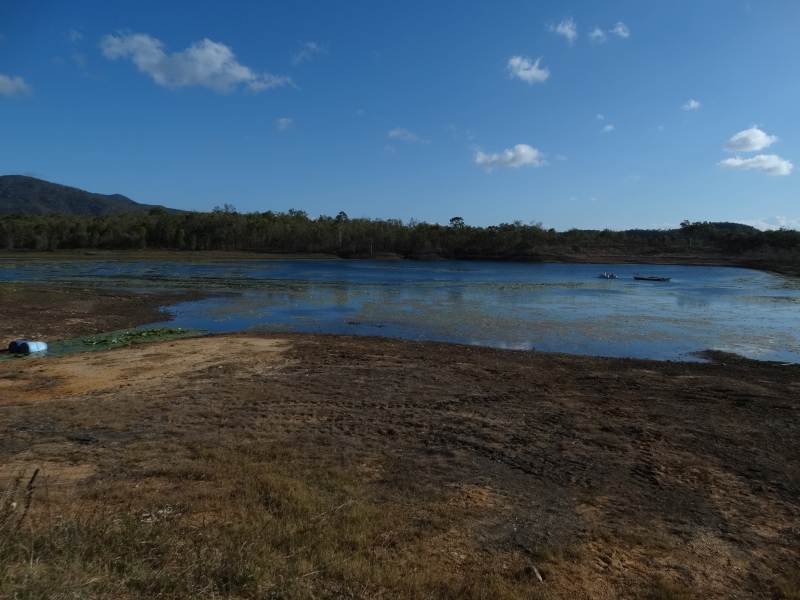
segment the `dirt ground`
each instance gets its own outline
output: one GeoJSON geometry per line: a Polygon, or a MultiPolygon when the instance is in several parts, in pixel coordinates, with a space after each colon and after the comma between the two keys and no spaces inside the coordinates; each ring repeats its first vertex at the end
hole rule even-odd
{"type": "Polygon", "coordinates": [[[159,307],[199,296],[197,292],[173,293],[153,292],[148,294],[123,292],[87,287],[58,287],[30,284],[2,283],[0,287],[0,347],[4,347],[13,338],[27,338],[55,340],[122,329],[142,324],[168,320],[170,315],[161,311],[159,307]]]}
{"type": "MultiPolygon", "coordinates": [[[[18,500],[5,512],[7,545],[0,540],[0,595],[46,596],[57,587],[67,597],[206,597],[497,598],[799,598],[800,587],[800,366],[763,363],[718,354],[705,364],[608,359],[369,338],[299,335],[231,335],[180,340],[59,358],[35,358],[0,362],[0,488],[18,500]],[[29,490],[24,487],[37,467],[41,470],[29,490]]],[[[51,310],[42,326],[56,332],[71,312],[51,310]]],[[[27,326],[8,319],[4,304],[3,331],[25,331],[27,326]]],[[[0,539],[5,513],[0,501],[0,539]]]]}

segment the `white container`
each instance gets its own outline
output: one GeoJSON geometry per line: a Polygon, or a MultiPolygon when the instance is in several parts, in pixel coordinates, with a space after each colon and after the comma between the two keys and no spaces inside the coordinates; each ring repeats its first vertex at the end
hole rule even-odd
{"type": "Polygon", "coordinates": [[[25,345],[23,345],[23,352],[29,354],[34,353],[43,352],[47,351],[48,347],[47,343],[42,341],[28,341],[27,344],[27,352],[25,352],[25,345]]]}
{"type": "Polygon", "coordinates": [[[46,342],[26,340],[16,340],[9,345],[9,351],[16,354],[28,354],[44,352],[47,350],[48,346],[46,342]]]}

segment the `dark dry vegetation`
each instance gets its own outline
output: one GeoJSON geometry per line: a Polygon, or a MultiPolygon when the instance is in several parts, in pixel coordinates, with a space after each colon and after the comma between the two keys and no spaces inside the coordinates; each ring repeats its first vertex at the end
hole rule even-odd
{"type": "Polygon", "coordinates": [[[181,213],[158,209],[142,212],[104,216],[38,215],[0,216],[0,250],[119,250],[146,249],[247,251],[265,253],[319,253],[346,257],[384,257],[484,259],[540,261],[618,262],[671,262],[693,264],[727,264],[769,269],[796,274],[800,271],[800,232],[787,230],[763,232],[748,226],[729,223],[684,223],[680,229],[615,231],[579,230],[560,232],[536,224],[508,223],[487,227],[471,227],[456,216],[448,226],[395,220],[351,219],[344,212],[334,217],[309,218],[303,211],[239,214],[229,207],[209,213],[189,212],[181,213]]]}
{"type": "Polygon", "coordinates": [[[54,359],[23,359],[0,362],[0,489],[9,490],[0,502],[0,597],[180,598],[185,597],[518,598],[799,598],[800,589],[800,368],[718,356],[708,365],[552,355],[440,344],[328,336],[236,336],[181,340],[54,359]]]}
{"type": "Polygon", "coordinates": [[[479,259],[608,263],[637,262],[736,265],[800,275],[800,231],[786,230],[763,232],[749,226],[735,223],[683,222],[679,229],[611,231],[573,229],[565,232],[542,228],[541,224],[516,222],[484,227],[472,227],[460,217],[452,217],[448,226],[395,219],[349,218],[345,212],[311,219],[304,211],[239,213],[228,203],[210,213],[172,210],[164,207],[140,204],[120,195],[102,195],[25,176],[0,176],[0,251],[117,250],[238,251],[281,254],[320,254],[346,258],[387,257],[479,259]]]}

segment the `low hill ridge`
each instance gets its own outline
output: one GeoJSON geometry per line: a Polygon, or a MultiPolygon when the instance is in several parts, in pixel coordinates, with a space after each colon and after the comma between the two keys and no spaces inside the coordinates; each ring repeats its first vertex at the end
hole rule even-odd
{"type": "Polygon", "coordinates": [[[156,205],[142,204],[120,194],[107,195],[89,192],[78,188],[58,184],[28,176],[18,175],[0,175],[0,214],[29,214],[34,215],[55,214],[103,216],[116,214],[145,212],[155,208],[164,208],[156,205]]]}

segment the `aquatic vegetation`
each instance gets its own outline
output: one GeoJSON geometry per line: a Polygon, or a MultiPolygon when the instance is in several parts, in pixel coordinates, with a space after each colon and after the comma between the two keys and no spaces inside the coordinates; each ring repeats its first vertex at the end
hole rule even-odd
{"type": "MultiPolygon", "coordinates": [[[[180,339],[202,335],[207,333],[197,329],[175,328],[156,328],[128,329],[69,339],[52,342],[46,352],[38,355],[55,356],[62,356],[75,353],[98,351],[140,344],[180,339]]],[[[0,355],[0,361],[15,358],[25,358],[26,355],[4,353],[0,355]]]]}
{"type": "Polygon", "coordinates": [[[197,331],[181,328],[155,328],[151,329],[145,329],[125,330],[104,334],[100,334],[86,337],[81,340],[84,344],[91,346],[116,347],[151,341],[156,341],[181,337],[186,337],[190,335],[196,335],[197,331]]]}

